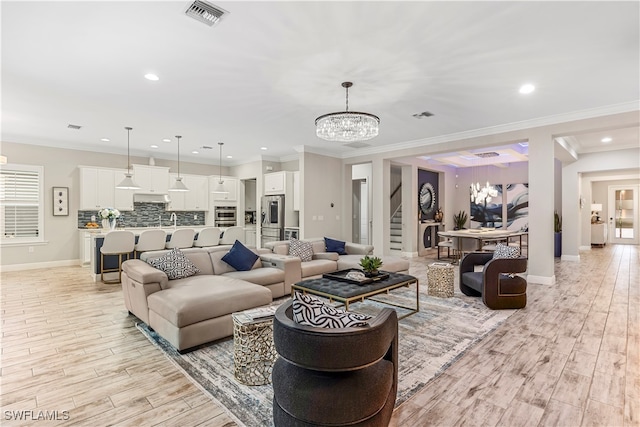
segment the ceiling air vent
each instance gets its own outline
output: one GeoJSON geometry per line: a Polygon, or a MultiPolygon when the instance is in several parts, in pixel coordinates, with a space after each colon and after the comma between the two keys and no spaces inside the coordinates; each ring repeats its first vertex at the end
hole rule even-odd
{"type": "Polygon", "coordinates": [[[219,22],[223,17],[225,15],[230,13],[223,9],[206,2],[200,0],[196,0],[188,6],[185,11],[185,14],[209,26],[213,26],[219,22]]]}
{"type": "Polygon", "coordinates": [[[79,125],[69,124],[68,123],[67,128],[75,130],[80,130],[81,128],[81,126],[79,125]]]}
{"type": "Polygon", "coordinates": [[[499,153],[495,152],[484,152],[482,153],[476,153],[475,156],[483,158],[488,158],[495,157],[499,156],[499,153]]]}
{"type": "Polygon", "coordinates": [[[424,112],[414,114],[412,115],[414,118],[421,119],[433,116],[434,114],[428,111],[422,111],[424,112]]]}

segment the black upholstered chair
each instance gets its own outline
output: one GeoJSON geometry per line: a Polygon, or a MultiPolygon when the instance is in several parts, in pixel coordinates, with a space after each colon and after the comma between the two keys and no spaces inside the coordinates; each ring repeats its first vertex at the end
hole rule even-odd
{"type": "Polygon", "coordinates": [[[527,270],[527,257],[493,259],[493,253],[479,252],[473,252],[466,255],[461,262],[459,272],[459,282],[461,292],[469,296],[481,296],[485,305],[492,309],[513,309],[525,307],[527,300],[526,293],[527,283],[525,279],[519,276],[510,277],[509,273],[521,273],[527,270]],[[475,271],[475,266],[483,265],[482,271],[475,271]]]}
{"type": "Polygon", "coordinates": [[[398,355],[397,318],[395,310],[386,308],[369,321],[370,326],[333,329],[311,327],[298,324],[292,318],[292,300],[279,306],[274,319],[274,344],[279,356],[275,363],[272,374],[272,381],[274,393],[273,414],[275,426],[388,426],[395,403],[397,390],[398,355]]]}

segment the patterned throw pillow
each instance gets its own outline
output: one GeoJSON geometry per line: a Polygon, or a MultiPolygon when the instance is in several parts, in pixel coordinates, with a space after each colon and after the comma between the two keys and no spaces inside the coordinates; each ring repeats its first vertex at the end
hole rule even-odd
{"type": "Polygon", "coordinates": [[[325,304],[318,299],[311,296],[296,292],[293,301],[293,313],[294,321],[302,325],[325,328],[339,328],[368,326],[367,320],[371,319],[371,316],[360,314],[341,311],[325,304]]]}
{"type": "Polygon", "coordinates": [[[291,237],[289,244],[289,255],[294,256],[298,256],[301,260],[303,262],[312,260],[313,252],[312,243],[308,242],[301,241],[291,237]]]}
{"type": "Polygon", "coordinates": [[[516,258],[520,257],[520,251],[519,247],[513,246],[504,245],[503,243],[498,243],[495,250],[493,255],[493,259],[504,258],[516,258]]]}
{"type": "MultiPolygon", "coordinates": [[[[493,259],[506,258],[516,258],[520,257],[520,248],[518,247],[505,245],[502,243],[498,243],[494,252],[493,259]]],[[[510,278],[514,278],[516,275],[516,273],[504,273],[510,278]]]]}
{"type": "Polygon", "coordinates": [[[150,265],[166,273],[169,280],[185,278],[192,276],[200,272],[200,271],[178,248],[174,248],[169,252],[161,257],[147,260],[150,265]]]}

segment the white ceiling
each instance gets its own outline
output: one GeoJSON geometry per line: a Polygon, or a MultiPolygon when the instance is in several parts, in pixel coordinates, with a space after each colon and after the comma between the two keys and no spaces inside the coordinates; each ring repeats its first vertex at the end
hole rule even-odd
{"type": "MultiPolygon", "coordinates": [[[[218,26],[209,27],[182,14],[190,1],[95,2],[2,2],[2,140],[126,154],[126,126],[131,126],[131,154],[173,159],[177,149],[175,135],[181,135],[181,160],[218,164],[217,142],[224,142],[224,153],[238,163],[263,155],[284,159],[295,154],[294,147],[303,145],[338,156],[351,156],[359,149],[317,139],[313,120],[319,115],[344,109],[343,81],[352,81],[349,109],[372,113],[381,117],[380,136],[368,142],[374,149],[439,136],[570,113],[629,108],[640,99],[640,2],[321,2],[221,1],[213,3],[230,12],[218,26]],[[536,85],[535,93],[525,96],[518,93],[519,85],[529,82],[536,85]],[[412,114],[429,111],[435,116],[417,120],[412,114]],[[161,78],[155,83],[143,78],[151,71],[161,78]],[[68,124],[82,125],[82,130],[67,129],[68,124]],[[199,149],[205,144],[214,150],[199,149]]],[[[638,129],[608,130],[614,140],[605,149],[639,146],[638,129]]],[[[567,140],[579,152],[598,151],[602,135],[570,135],[567,140]]]]}

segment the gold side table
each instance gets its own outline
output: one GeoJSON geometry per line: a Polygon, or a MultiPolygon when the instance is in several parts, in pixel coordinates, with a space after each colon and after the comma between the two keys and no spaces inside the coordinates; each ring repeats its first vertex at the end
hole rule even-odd
{"type": "Polygon", "coordinates": [[[234,375],[242,383],[248,385],[259,385],[270,384],[273,365],[277,357],[273,341],[273,317],[256,321],[252,320],[242,313],[232,313],[234,328],[234,375]]]}
{"type": "Polygon", "coordinates": [[[454,296],[454,265],[447,263],[433,263],[428,266],[427,276],[428,282],[428,295],[445,298],[449,298],[454,296]]]}

